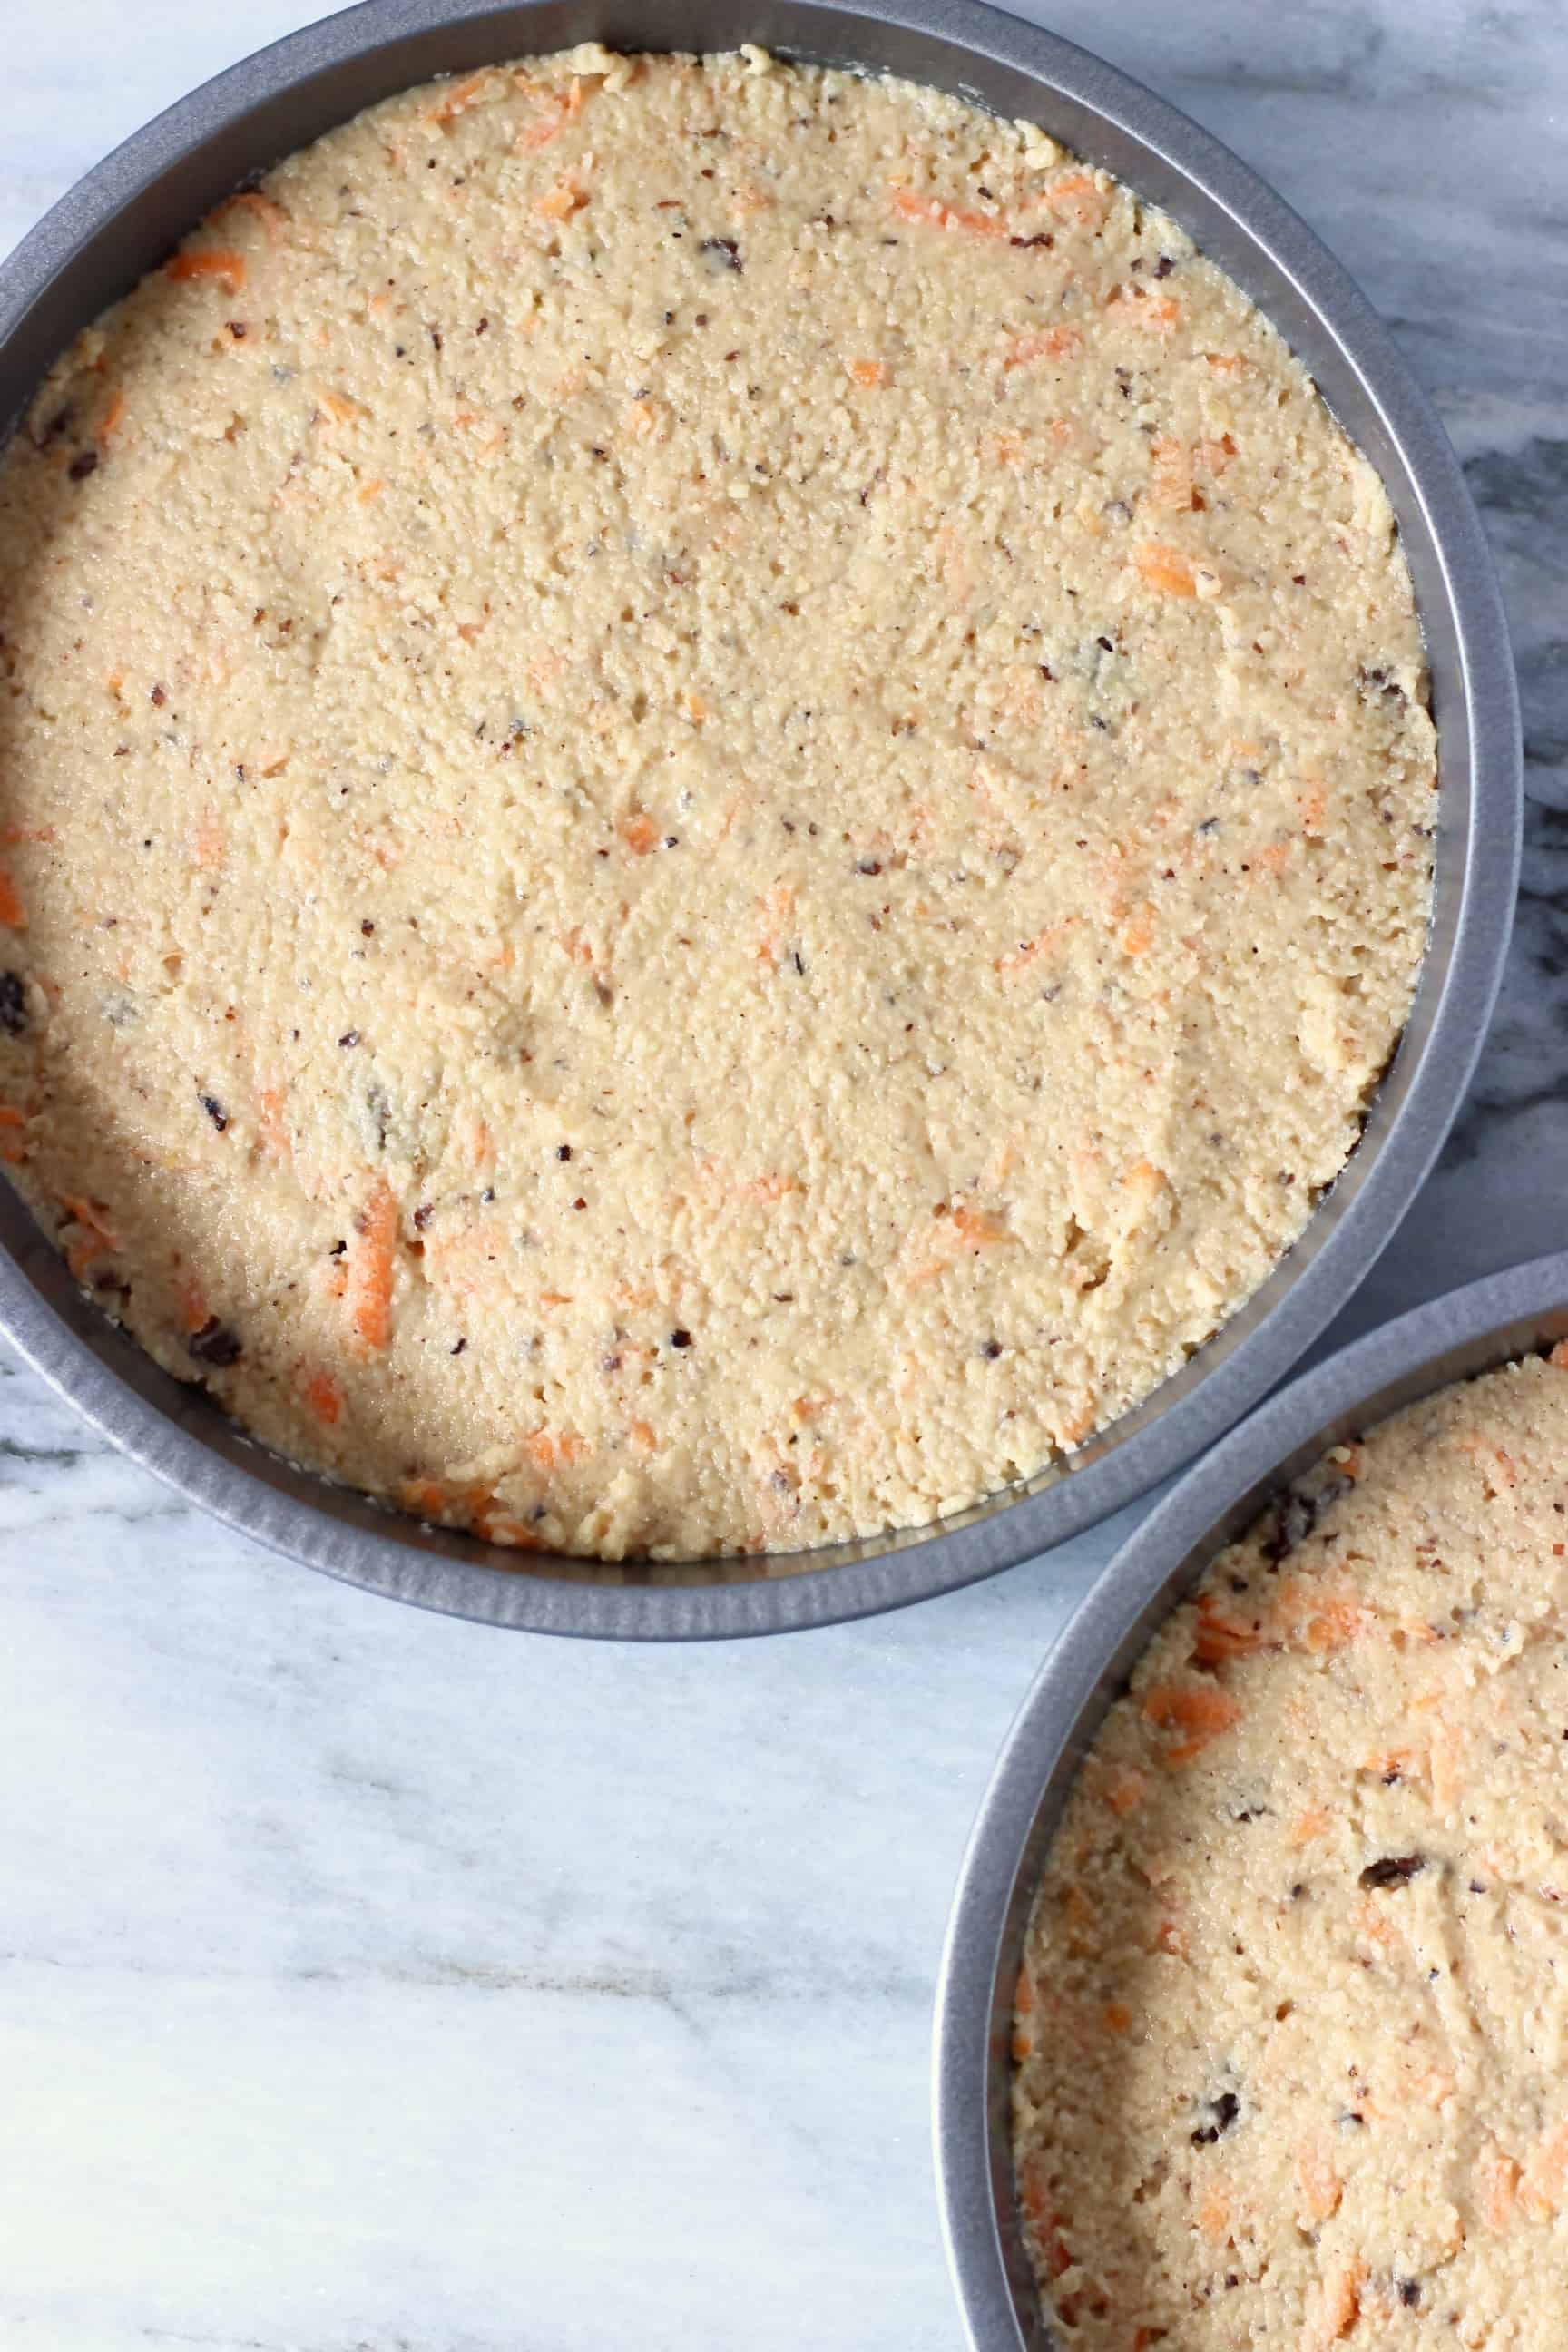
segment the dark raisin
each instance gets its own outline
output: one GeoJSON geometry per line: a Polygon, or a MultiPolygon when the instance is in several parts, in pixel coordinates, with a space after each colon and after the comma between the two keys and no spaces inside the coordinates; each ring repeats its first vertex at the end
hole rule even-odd
{"type": "Polygon", "coordinates": [[[721,236],[711,236],[701,240],[700,250],[703,255],[715,257],[709,266],[713,268],[727,268],[741,274],[743,268],[735,240],[721,236]]]}
{"type": "Polygon", "coordinates": [[[556,1148],[556,1158],[559,1162],[569,1162],[573,1156],[572,1147],[568,1144],[563,1143],[556,1148]]]}
{"type": "Polygon", "coordinates": [[[989,1360],[994,1360],[1000,1357],[1003,1351],[1001,1343],[991,1338],[984,1342],[981,1351],[984,1357],[989,1360]]]}
{"type": "Polygon", "coordinates": [[[160,684],[155,684],[151,688],[149,698],[154,708],[163,708],[167,699],[165,688],[160,684]]]}
{"type": "Polygon", "coordinates": [[[200,1105],[219,1132],[226,1130],[228,1121],[227,1116],[218,1100],[209,1094],[203,1093],[199,1095],[200,1105]]]}
{"type": "Polygon", "coordinates": [[[71,460],[68,468],[68,478],[74,482],[79,482],[89,478],[98,467],[100,461],[99,452],[95,449],[89,448],[81,451],[71,460]]]}
{"type": "Polygon", "coordinates": [[[1162,255],[1157,261],[1152,274],[1155,278],[1162,280],[1169,276],[1176,266],[1173,258],[1167,255],[1162,255]]]}
{"type": "Polygon", "coordinates": [[[346,1253],[347,1244],[345,1240],[339,1238],[331,1246],[328,1254],[330,1257],[336,1258],[342,1256],[346,1253]]]}
{"type": "Polygon", "coordinates": [[[1380,1858],[1364,1868],[1360,1874],[1359,1884],[1364,1890],[1383,1889],[1405,1884],[1426,1866],[1426,1858],[1420,1853],[1380,1858]]]}
{"type": "Polygon", "coordinates": [[[352,1048],[360,1042],[360,1034],[357,1029],[351,1029],[341,1034],[338,1040],[339,1046],[344,1048],[352,1048]]]}
{"type": "Polygon", "coordinates": [[[228,325],[228,331],[235,340],[241,341],[247,337],[248,331],[247,322],[240,320],[229,320],[228,325]]]}
{"type": "Polygon", "coordinates": [[[1109,636],[1100,635],[1096,640],[1097,646],[1106,651],[1110,652],[1114,650],[1113,642],[1109,636]]]}
{"type": "Polygon", "coordinates": [[[873,877],[881,875],[882,866],[879,860],[868,858],[858,860],[857,871],[862,875],[873,877]]]}
{"type": "Polygon", "coordinates": [[[1013,247],[1024,249],[1041,247],[1049,249],[1054,244],[1054,236],[1049,233],[1042,233],[1027,237],[1011,236],[1009,241],[1013,247]]]}
{"type": "Polygon", "coordinates": [[[189,1355],[200,1361],[222,1368],[233,1365],[242,1354],[241,1343],[232,1329],[215,1317],[211,1317],[186,1340],[189,1355]]]}
{"type": "Polygon", "coordinates": [[[1209,2103],[1209,2113],[1213,2119],[1211,2123],[1194,2129],[1190,2135],[1191,2144],[1196,2147],[1213,2145],[1224,2132],[1227,2131],[1236,2122],[1239,2112],[1238,2102],[1235,2095],[1226,2091],[1209,2103]]]}
{"type": "Polygon", "coordinates": [[[1414,2279],[1402,2279],[1397,2282],[1397,2289],[1401,2304],[1408,2308],[1415,2308],[1420,2302],[1421,2289],[1420,2282],[1414,2279]]]}
{"type": "Polygon", "coordinates": [[[374,920],[367,919],[362,919],[361,928],[362,935],[368,937],[374,935],[375,928],[374,920]]]}
{"type": "Polygon", "coordinates": [[[417,1231],[424,1232],[427,1226],[433,1212],[432,1203],[424,1202],[414,1211],[413,1222],[417,1231]]]}
{"type": "Polygon", "coordinates": [[[678,1328],[669,1335],[669,1343],[671,1347],[681,1349],[689,1349],[692,1343],[691,1332],[683,1328],[678,1328]]]}
{"type": "Polygon", "coordinates": [[[1338,1474],[1315,1489],[1291,1492],[1279,1512],[1277,1535],[1269,1548],[1269,1556],[1277,1559],[1286,1557],[1306,1540],[1328,1509],[1350,1491],[1352,1481],[1338,1474]]]}
{"type": "Polygon", "coordinates": [[[465,1337],[459,1337],[449,1351],[451,1355],[456,1356],[465,1351],[468,1343],[465,1337]]]}
{"type": "Polygon", "coordinates": [[[19,975],[10,971],[0,974],[0,1026],[13,1037],[21,1035],[28,1024],[26,986],[19,975]]]}
{"type": "Polygon", "coordinates": [[[493,1203],[497,1196],[494,1187],[486,1187],[481,1192],[480,1197],[481,1204],[489,1205],[493,1203]]]}

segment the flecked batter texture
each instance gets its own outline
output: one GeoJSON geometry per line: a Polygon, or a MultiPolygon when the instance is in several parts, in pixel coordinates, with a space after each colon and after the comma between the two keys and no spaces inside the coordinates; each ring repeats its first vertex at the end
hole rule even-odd
{"type": "Polygon", "coordinates": [[[607,1559],[783,1549],[927,1519],[1037,1470],[1146,1394],[1254,1291],[1342,1166],[1407,1012],[1427,913],[1435,759],[1411,591],[1385,496],[1268,324],[1167,220],[1045,138],[926,90],[736,58],[618,61],[591,50],[408,93],[344,126],[223,207],[57,367],[0,470],[0,1084],[10,1172],[78,1270],[149,1349],[282,1452],[431,1517],[607,1559]]]}
{"type": "Polygon", "coordinates": [[[1341,1449],[1213,1567],[1153,1643],[1100,1731],[1068,1801],[1034,1911],[1019,1990],[1016,2119],[1020,2188],[1031,2250],[1064,2352],[1321,2352],[1328,2347],[1487,2347],[1490,2352],[1562,2352],[1568,2317],[1568,1342],[1555,1351],[1436,1394],[1341,1449]]]}

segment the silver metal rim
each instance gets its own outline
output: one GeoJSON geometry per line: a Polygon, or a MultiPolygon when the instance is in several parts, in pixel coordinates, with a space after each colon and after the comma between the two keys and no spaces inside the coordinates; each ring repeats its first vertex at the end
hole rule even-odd
{"type": "Polygon", "coordinates": [[[1012,1998],[1026,1916],[1042,1859],[1075,1771],[1104,1713],[1150,1636],[1220,1549],[1247,1527],[1272,1496],[1334,1444],[1437,1388],[1568,1337],[1568,1251],[1480,1280],[1409,1313],[1336,1354],[1292,1383],[1229,1435],[1165,1497],[1128,1541],[1053,1645],[1011,1727],[973,1831],[952,1912],[938,1994],[934,2060],[934,2126],[943,2227],[952,2267],[973,2352],[1055,2352],[1022,2248],[1016,2210],[1008,2118],[1012,1998]]]}
{"type": "Polygon", "coordinates": [[[904,72],[1016,113],[1041,114],[1079,149],[1171,209],[1276,319],[1386,481],[1401,520],[1428,631],[1447,648],[1437,711],[1444,803],[1437,923],[1411,1025],[1355,1154],[1299,1245],[1240,1313],[1159,1391],[1084,1448],[1069,1468],[932,1528],[773,1559],[746,1581],[689,1582],[668,1569],[626,1583],[598,1580],[582,1563],[531,1561],[404,1520],[253,1448],[215,1409],[166,1378],[78,1297],[13,1202],[0,1203],[0,1328],[50,1383],[114,1443],[216,1517],[292,1559],[391,1598],[501,1625],[565,1633],[643,1639],[756,1634],[847,1620],[957,1589],[1041,1552],[1117,1510],[1199,1454],[1286,1373],[1365,1276],[1428,1171],[1468,1086],[1500,982],[1517,879],[1521,808],[1517,704],[1500,601],[1478,520],[1444,432],[1365,300],[1300,218],[1221,144],[1142,87],[1072,45],[969,0],[751,0],[738,16],[731,0],[370,0],[251,57],[185,99],[120,148],[68,194],[0,268],[0,421],[76,328],[154,261],[193,219],[248,173],[379,96],[434,72],[598,37],[619,47],[731,47],[747,37],[787,53],[904,72]]]}

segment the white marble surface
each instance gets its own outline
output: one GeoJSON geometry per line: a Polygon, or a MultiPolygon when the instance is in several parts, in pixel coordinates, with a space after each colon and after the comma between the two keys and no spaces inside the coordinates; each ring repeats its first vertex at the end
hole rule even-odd
{"type": "MultiPolygon", "coordinates": [[[[1111,1530],[971,1594],[873,1624],[750,1646],[632,1653],[513,1639],[395,1610],[289,1568],[205,1523],[107,1451],[19,1369],[0,1365],[0,2343],[19,2352],[957,2352],[961,2336],[941,2258],[926,2137],[928,2016],[944,1912],[968,1822],[1009,1715],[1071,1594],[1111,1549],[1111,1530]]],[[[1459,443],[1504,568],[1525,688],[1531,803],[1523,916],[1497,1029],[1470,1113],[1351,1322],[1568,1238],[1568,27],[1556,0],[1300,0],[1275,9],[1239,0],[1054,0],[1039,13],[1142,75],[1230,141],[1300,205],[1388,314],[1459,443]]],[[[316,13],[306,0],[0,0],[0,247],[113,142],[201,77],[316,13]]]]}

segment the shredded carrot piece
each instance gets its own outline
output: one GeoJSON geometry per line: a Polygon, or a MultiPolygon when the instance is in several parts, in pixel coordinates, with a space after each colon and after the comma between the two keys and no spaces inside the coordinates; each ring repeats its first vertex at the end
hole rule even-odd
{"type": "Polygon", "coordinates": [[[1198,2207],[1196,2218],[1201,2232],[1211,2241],[1222,2241],[1229,2234],[1231,2227],[1231,2207],[1226,2186],[1220,2182],[1213,2182],[1207,2189],[1198,2207]]]}
{"type": "Polygon", "coordinates": [[[733,1189],[733,1198],[772,1202],[803,1190],[796,1180],[773,1171],[736,1185],[733,1189]]]}
{"type": "Polygon", "coordinates": [[[381,1351],[388,1346],[392,1333],[391,1307],[394,1276],[394,1247],[399,1228],[396,1202],[384,1180],[378,1180],[348,1252],[347,1297],[352,1326],[358,1342],[367,1351],[381,1351]]]}
{"type": "Polygon", "coordinates": [[[1156,911],[1152,902],[1141,902],[1121,932],[1119,943],[1125,953],[1134,957],[1143,954],[1153,945],[1157,933],[1156,911]]]}
{"type": "Polygon", "coordinates": [[[1230,1658],[1249,1654],[1262,1646],[1262,1633],[1258,1627],[1243,1624],[1226,1614],[1213,1593],[1205,1593],[1198,1605],[1198,1621],[1192,1655],[1196,1664],[1214,1665],[1230,1658]]]}
{"type": "Polygon", "coordinates": [[[1132,1768],[1119,1768],[1108,1777],[1102,1791],[1104,1801],[1114,1813],[1123,1818],[1133,1811],[1146,1793],[1149,1784],[1144,1775],[1132,1768]]]}
{"type": "Polygon", "coordinates": [[[25,930],[27,927],[27,918],[12,877],[4,867],[0,867],[0,924],[14,930],[25,930]]]}
{"type": "Polygon", "coordinates": [[[248,190],[237,193],[218,207],[213,217],[216,219],[232,209],[246,210],[260,221],[268,244],[275,245],[290,215],[279,203],[258,191],[248,190]]]}
{"type": "Polygon", "coordinates": [[[1142,1711],[1146,1720],[1159,1727],[1186,1730],[1189,1738],[1165,1751],[1164,1762],[1176,1767],[1193,1759],[1214,1739],[1239,1721],[1242,1711],[1236,1699],[1212,1685],[1191,1683],[1152,1685],[1143,1696],[1142,1711]]]}
{"type": "Polygon", "coordinates": [[[1102,226],[1109,208],[1109,199],[1089,173],[1076,171],[1060,178],[1044,192],[1044,201],[1052,210],[1087,229],[1102,226]]]}
{"type": "Polygon", "coordinates": [[[1193,465],[1191,453],[1180,439],[1169,435],[1154,437],[1151,445],[1150,503],[1177,511],[1191,509],[1194,504],[1193,465]]]}
{"type": "Polygon", "coordinates": [[[1117,289],[1106,301],[1106,316],[1112,320],[1134,325],[1152,332],[1167,332],[1174,326],[1180,315],[1180,306],[1172,297],[1150,295],[1141,287],[1117,289]]]}
{"type": "Polygon", "coordinates": [[[1310,1806],[1302,1810],[1297,1816],[1291,1827],[1291,1843],[1298,1846],[1310,1843],[1326,1832],[1330,1825],[1330,1817],[1326,1810],[1319,1806],[1310,1806]]]}
{"type": "Polygon", "coordinates": [[[1026,1970],[1021,1969],[1016,1979],[1015,1995],[1015,2008],[1018,2013],[1026,2015],[1033,2013],[1035,2006],[1035,1991],[1032,1980],[1026,1970]]]}
{"type": "Polygon", "coordinates": [[[782,882],[776,884],[758,903],[763,924],[763,937],[756,950],[757,961],[775,969],[784,946],[784,937],[793,918],[795,902],[794,890],[782,882]]]}
{"type": "Polygon", "coordinates": [[[541,1549],[543,1546],[538,1533],[510,1515],[484,1507],[474,1514],[472,1521],[473,1529],[482,1539],[497,1546],[510,1549],[541,1549]]]}
{"type": "Polygon", "coordinates": [[[1568,1370],[1568,1339],[1557,1343],[1552,1350],[1548,1360],[1552,1366],[1560,1369],[1568,1370]]]}
{"type": "Polygon", "coordinates": [[[1334,2169],[1327,2146],[1321,2134],[1308,2138],[1298,2151],[1294,2168],[1296,2186],[1300,2203],[1311,2221],[1329,2220],[1337,2210],[1342,2198],[1342,2184],[1334,2169]]]}
{"type": "Polygon", "coordinates": [[[1193,568],[1177,551],[1159,542],[1146,542],[1136,551],[1134,560],[1137,570],[1145,581],[1163,593],[1180,598],[1191,598],[1196,594],[1196,581],[1193,568]]]}
{"type": "Polygon", "coordinates": [[[1019,2184],[1020,2203],[1038,2239],[1047,2278],[1058,2279],[1071,2265],[1073,2258],[1062,2236],[1063,2218],[1058,2213],[1041,2158],[1030,2158],[1020,2167],[1019,2184]]]}
{"type": "Polygon", "coordinates": [[[650,1454],[657,1450],[657,1439],[652,1425],[644,1420],[637,1420],[628,1423],[628,1434],[642,1452],[650,1454]]]}
{"type": "Polygon", "coordinates": [[[317,1421],[326,1426],[335,1425],[341,1418],[344,1400],[342,1389],[330,1373],[321,1368],[302,1370],[299,1383],[300,1395],[307,1408],[317,1421]]]}
{"type": "Polygon", "coordinates": [[[196,824],[192,843],[193,862],[199,869],[211,870],[223,863],[226,844],[224,829],[216,808],[209,803],[204,809],[196,824]]]}
{"type": "Polygon", "coordinates": [[[1500,2232],[1508,2229],[1512,2221],[1521,2168],[1515,2160],[1494,2145],[1484,2153],[1478,2164],[1479,2201],[1483,2221],[1490,2230],[1500,2232]]]}
{"type": "Polygon", "coordinates": [[[1005,977],[1012,977],[1025,971],[1060,943],[1079,919],[1077,915],[1068,915],[1060,923],[1046,928],[1031,941],[995,960],[994,969],[1005,977]]]}
{"type": "Polygon", "coordinates": [[[1056,326],[1051,328],[1019,337],[1012,343],[1005,356],[1005,367],[1010,370],[1042,358],[1059,358],[1074,355],[1083,349],[1083,339],[1077,331],[1067,327],[1056,326]]]}
{"type": "Polygon", "coordinates": [[[865,388],[874,388],[885,385],[888,380],[888,370],[885,362],[872,358],[858,358],[847,362],[847,372],[856,383],[865,388]]]}
{"type": "Polygon", "coordinates": [[[210,278],[222,278],[230,292],[237,293],[244,288],[247,275],[245,256],[237,249],[225,247],[206,247],[177,253],[167,265],[167,273],[176,283],[210,278]]]}
{"type": "Polygon", "coordinates": [[[573,1431],[552,1432],[542,1427],[526,1437],[523,1442],[530,1457],[540,1470],[549,1471],[563,1465],[568,1466],[583,1459],[590,1450],[585,1440],[573,1431]]]}
{"type": "Polygon", "coordinates": [[[107,446],[122,423],[126,410],[126,403],[122,388],[116,386],[113,391],[97,429],[97,439],[101,446],[107,446]]]}
{"type": "Polygon", "coordinates": [[[27,1125],[27,1115],[15,1106],[0,1104],[0,1160],[10,1165],[19,1165],[26,1157],[26,1146],[24,1138],[27,1125]]]}
{"type": "Polygon", "coordinates": [[[563,173],[552,187],[535,200],[534,210],[545,218],[560,221],[567,219],[589,202],[588,194],[572,173],[563,173]]]}
{"type": "Polygon", "coordinates": [[[1361,2291],[1368,2276],[1367,2264],[1358,2257],[1342,2262],[1324,2284],[1321,2305],[1312,2331],[1304,2343],[1310,2347],[1327,2347],[1350,2333],[1359,2315],[1361,2291]]]}
{"type": "Polygon", "coordinates": [[[425,121],[443,126],[462,116],[477,103],[491,77],[488,69],[472,76],[462,83],[449,89],[425,111],[425,121]]]}
{"type": "Polygon", "coordinates": [[[1568,2120],[1554,2126],[1542,2137],[1529,2158],[1520,2188],[1521,2200],[1531,2213],[1544,2219],[1562,2207],[1568,2186],[1568,2120]]]}
{"type": "Polygon", "coordinates": [[[973,1211],[965,1206],[960,1206],[953,1212],[952,1223],[967,1249],[977,1251],[1016,1239],[1003,1218],[990,1212],[973,1211]]]}
{"type": "Polygon", "coordinates": [[[1131,2027],[1133,2013],[1128,2005],[1120,2000],[1113,2000],[1104,2004],[1101,2013],[1102,2021],[1107,2032],[1116,2035],[1125,2034],[1131,2027]]]}
{"type": "Polygon", "coordinates": [[[638,814],[626,820],[620,828],[622,839],[634,856],[642,856],[648,855],[657,847],[660,837],[658,825],[647,814],[638,814]]]}
{"type": "Polygon", "coordinates": [[[347,422],[366,413],[361,404],[344,394],[327,388],[319,394],[319,404],[335,422],[347,422]]]}
{"type": "Polygon", "coordinates": [[[1006,236],[1009,233],[1006,219],[981,212],[949,205],[934,196],[923,195],[906,187],[895,186],[892,193],[893,208],[902,218],[942,229],[957,229],[985,236],[1006,236]]]}
{"type": "MultiPolygon", "coordinates": [[[[515,151],[521,152],[535,152],[552,142],[572,119],[580,112],[583,101],[583,89],[580,79],[574,76],[567,97],[563,100],[554,92],[546,93],[547,110],[533,122],[526,126],[514,142],[515,151]]],[[[521,87],[535,95],[535,86],[525,78],[521,87]]]]}
{"type": "Polygon", "coordinates": [[[416,1477],[404,1481],[399,1492],[404,1507],[422,1517],[435,1518],[446,1508],[452,1498],[450,1489],[441,1482],[428,1477],[416,1477]]]}
{"type": "Polygon", "coordinates": [[[181,1320],[183,1328],[188,1334],[199,1331],[210,1318],[210,1307],[202,1289],[195,1276],[185,1276],[179,1286],[181,1320]]]}
{"type": "Polygon", "coordinates": [[[79,1279],[89,1264],[107,1253],[117,1252],[121,1246],[120,1238],[108,1219],[108,1212],[99,1204],[83,1197],[59,1194],[59,1204],[69,1218],[83,1230],[66,1251],[67,1265],[73,1275],[79,1279]]]}
{"type": "Polygon", "coordinates": [[[264,1148],[275,1158],[287,1159],[291,1155],[291,1138],[284,1115],[284,1090],[280,1087],[272,1087],[260,1089],[258,1097],[258,1132],[264,1148]]]}

